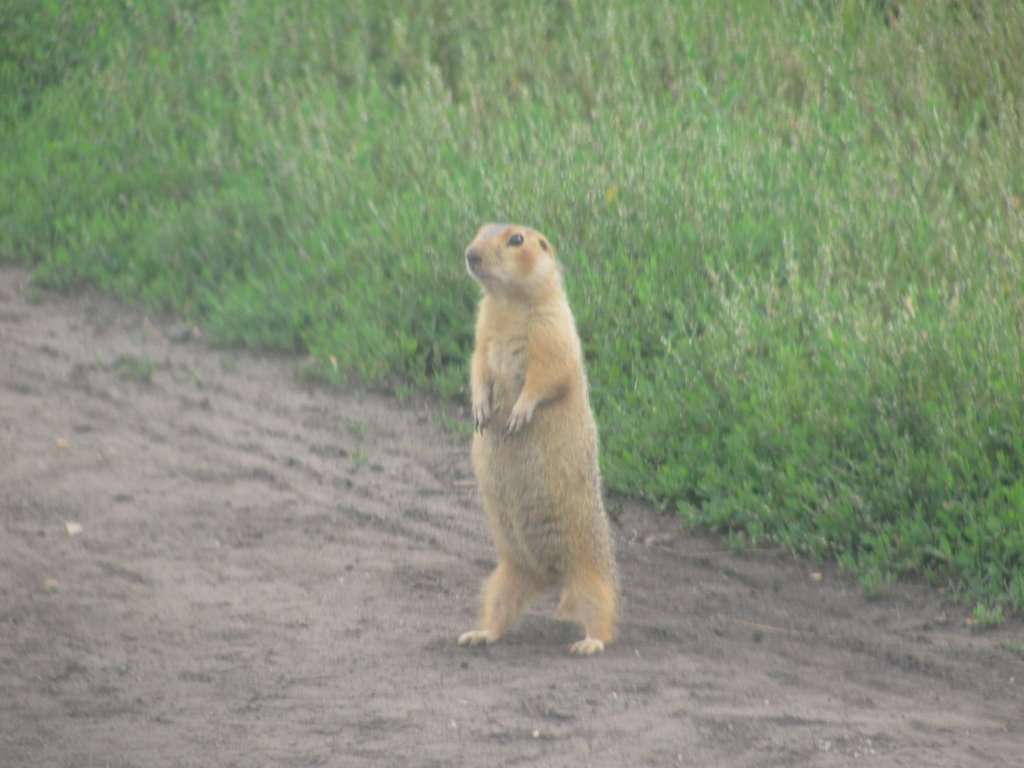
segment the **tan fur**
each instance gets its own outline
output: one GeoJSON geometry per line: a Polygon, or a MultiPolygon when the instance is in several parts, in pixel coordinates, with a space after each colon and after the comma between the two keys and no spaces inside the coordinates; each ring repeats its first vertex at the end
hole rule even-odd
{"type": "Polygon", "coordinates": [[[464,633],[459,639],[461,646],[494,642],[511,626],[531,599],[551,587],[563,589],[558,616],[582,623],[587,637],[571,646],[572,653],[587,655],[602,651],[613,638],[616,612],[616,570],[602,494],[598,462],[598,436],[590,405],[580,342],[562,284],[561,271],[549,242],[537,231],[521,226],[490,224],[482,227],[466,252],[467,268],[485,290],[479,309],[471,371],[472,405],[476,429],[472,449],[473,465],[498,552],[498,566],[485,583],[480,629],[464,633]]]}

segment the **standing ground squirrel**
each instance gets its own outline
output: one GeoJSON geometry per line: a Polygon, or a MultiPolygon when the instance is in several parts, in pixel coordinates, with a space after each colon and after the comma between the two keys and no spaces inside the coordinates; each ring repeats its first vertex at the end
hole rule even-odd
{"type": "Polygon", "coordinates": [[[498,566],[484,584],[481,628],[460,635],[460,646],[495,642],[518,617],[530,599],[549,588],[563,588],[557,616],[582,623],[587,636],[570,647],[573,654],[588,655],[603,651],[614,635],[617,578],[599,472],[597,431],[590,406],[580,341],[562,283],[561,271],[549,242],[539,232],[519,225],[489,224],[482,227],[465,253],[468,272],[485,289],[477,317],[471,372],[472,409],[476,430],[472,447],[473,466],[498,550],[498,566]]]}

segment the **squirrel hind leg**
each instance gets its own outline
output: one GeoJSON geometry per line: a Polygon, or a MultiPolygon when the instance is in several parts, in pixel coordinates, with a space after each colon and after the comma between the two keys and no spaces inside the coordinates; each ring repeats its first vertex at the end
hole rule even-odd
{"type": "Polygon", "coordinates": [[[502,560],[484,584],[481,629],[465,632],[459,638],[459,644],[473,646],[493,643],[503,635],[517,620],[531,598],[535,596],[541,587],[530,574],[509,560],[502,560]]]}
{"type": "Polygon", "coordinates": [[[576,621],[583,625],[586,635],[584,639],[573,644],[570,648],[571,654],[589,656],[603,651],[606,645],[613,640],[615,625],[616,603],[615,589],[611,581],[595,571],[585,571],[568,578],[556,613],[560,618],[576,621]]]}

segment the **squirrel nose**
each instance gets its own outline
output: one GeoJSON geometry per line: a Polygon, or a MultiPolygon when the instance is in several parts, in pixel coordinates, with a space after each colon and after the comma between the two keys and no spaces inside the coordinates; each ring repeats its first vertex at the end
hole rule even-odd
{"type": "Polygon", "coordinates": [[[478,251],[474,249],[468,249],[465,255],[468,266],[472,269],[480,265],[482,258],[482,254],[478,251]]]}

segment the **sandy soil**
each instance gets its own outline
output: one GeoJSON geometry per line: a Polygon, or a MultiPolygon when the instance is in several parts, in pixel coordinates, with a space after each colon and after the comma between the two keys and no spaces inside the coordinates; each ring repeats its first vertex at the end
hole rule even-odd
{"type": "Polygon", "coordinates": [[[517,631],[490,649],[458,648],[456,636],[474,624],[480,582],[493,564],[493,552],[468,465],[468,440],[443,430],[437,403],[404,403],[382,395],[330,392],[301,381],[298,359],[212,350],[166,318],[146,318],[98,295],[30,298],[26,271],[5,267],[0,270],[0,761],[2,766],[614,766],[1023,766],[1024,757],[1024,629],[1016,619],[989,633],[965,625],[966,611],[936,591],[909,585],[874,603],[832,569],[773,552],[735,554],[634,502],[611,498],[625,600],[620,639],[603,656],[579,660],[566,652],[578,629],[550,618],[551,601],[538,606],[517,631]]]}

